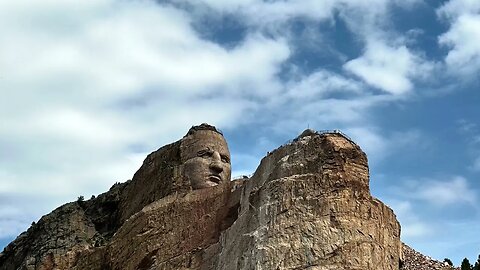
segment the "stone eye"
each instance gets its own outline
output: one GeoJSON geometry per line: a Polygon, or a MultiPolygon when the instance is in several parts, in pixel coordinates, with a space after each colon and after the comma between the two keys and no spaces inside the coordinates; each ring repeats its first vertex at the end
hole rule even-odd
{"type": "Polygon", "coordinates": [[[199,157],[203,157],[205,158],[211,156],[211,151],[207,150],[202,150],[198,152],[197,155],[199,157]]]}
{"type": "Polygon", "coordinates": [[[221,158],[222,162],[226,163],[230,163],[230,160],[228,156],[222,155],[221,158]]]}

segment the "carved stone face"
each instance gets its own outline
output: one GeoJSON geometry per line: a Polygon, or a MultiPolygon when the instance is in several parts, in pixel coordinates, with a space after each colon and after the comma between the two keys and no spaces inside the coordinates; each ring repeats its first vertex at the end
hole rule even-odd
{"type": "Polygon", "coordinates": [[[210,187],[229,182],[231,174],[230,154],[226,142],[222,135],[210,130],[199,130],[183,139],[181,146],[181,157],[184,164],[184,176],[189,179],[193,189],[198,189],[210,187]]]}

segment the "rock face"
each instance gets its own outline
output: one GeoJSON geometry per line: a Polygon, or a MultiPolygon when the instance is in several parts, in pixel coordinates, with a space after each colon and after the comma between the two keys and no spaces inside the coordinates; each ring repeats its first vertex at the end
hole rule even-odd
{"type": "Polygon", "coordinates": [[[223,138],[211,125],[191,131],[181,140],[161,148],[148,156],[131,181],[115,185],[107,192],[93,199],[66,204],[44,217],[15,240],[0,255],[0,269],[251,269],[383,269],[399,269],[402,258],[402,248],[400,240],[400,226],[392,210],[370,195],[367,157],[357,145],[339,133],[317,133],[308,129],[292,142],[273,151],[266,156],[250,179],[231,181],[225,181],[230,175],[229,153],[223,138]]]}
{"type": "Polygon", "coordinates": [[[392,210],[379,201],[371,197],[369,190],[369,176],[366,156],[359,147],[340,134],[317,134],[309,132],[304,134],[295,141],[276,150],[263,159],[258,169],[242,191],[241,203],[238,220],[222,234],[221,241],[222,249],[216,269],[385,269],[399,269],[399,261],[401,257],[400,227],[392,210]]]}

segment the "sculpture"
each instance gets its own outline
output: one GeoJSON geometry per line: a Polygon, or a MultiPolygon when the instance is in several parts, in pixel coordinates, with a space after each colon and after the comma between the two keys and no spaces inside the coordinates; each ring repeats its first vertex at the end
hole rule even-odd
{"type": "Polygon", "coordinates": [[[214,127],[206,124],[192,127],[187,134],[182,140],[180,148],[181,154],[181,158],[183,165],[183,174],[188,180],[191,185],[192,189],[199,189],[206,188],[226,183],[230,181],[231,173],[230,155],[227,144],[222,134],[214,127]]]}

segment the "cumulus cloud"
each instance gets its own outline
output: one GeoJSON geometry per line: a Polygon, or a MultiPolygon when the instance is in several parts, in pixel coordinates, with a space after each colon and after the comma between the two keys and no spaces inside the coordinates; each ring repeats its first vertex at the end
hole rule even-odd
{"type": "Polygon", "coordinates": [[[440,36],[439,39],[440,44],[449,47],[450,50],[445,60],[448,66],[452,69],[463,73],[470,74],[476,71],[480,66],[480,15],[462,15],[454,22],[448,32],[440,36]]]}
{"type": "Polygon", "coordinates": [[[439,43],[449,49],[445,62],[451,72],[466,75],[475,75],[480,68],[480,2],[472,0],[451,0],[437,10],[437,14],[442,18],[446,20],[450,23],[450,29],[439,37],[439,43]]]}

